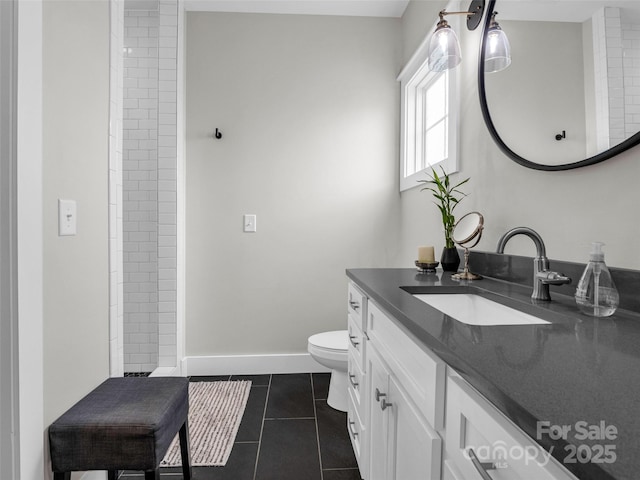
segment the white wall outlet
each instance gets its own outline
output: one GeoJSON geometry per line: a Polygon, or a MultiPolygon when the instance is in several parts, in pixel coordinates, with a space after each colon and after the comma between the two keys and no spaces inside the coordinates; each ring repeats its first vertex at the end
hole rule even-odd
{"type": "Polygon", "coordinates": [[[243,217],[244,232],[256,232],[256,215],[254,214],[245,214],[243,217]]]}
{"type": "Polygon", "coordinates": [[[77,231],[77,206],[75,200],[68,200],[58,199],[59,221],[59,236],[65,236],[76,235],[77,231]]]}

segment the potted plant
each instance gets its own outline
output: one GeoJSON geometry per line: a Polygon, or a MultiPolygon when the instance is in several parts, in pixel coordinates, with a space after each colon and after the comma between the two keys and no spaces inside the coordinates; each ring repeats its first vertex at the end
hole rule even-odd
{"type": "Polygon", "coordinates": [[[440,176],[432,167],[429,180],[420,180],[418,182],[428,184],[421,191],[427,190],[431,191],[436,201],[434,201],[441,213],[445,236],[445,246],[442,253],[441,260],[441,264],[444,271],[457,271],[460,260],[453,238],[453,231],[455,224],[454,210],[462,199],[467,195],[458,188],[470,180],[470,177],[454,185],[451,183],[449,174],[445,173],[444,169],[441,166],[442,173],[440,176]]]}

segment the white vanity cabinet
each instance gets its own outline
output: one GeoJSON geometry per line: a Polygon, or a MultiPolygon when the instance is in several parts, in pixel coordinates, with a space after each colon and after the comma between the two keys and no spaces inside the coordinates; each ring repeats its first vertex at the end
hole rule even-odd
{"type": "Polygon", "coordinates": [[[574,476],[536,443],[430,350],[423,346],[355,285],[349,283],[349,377],[348,428],[363,480],[577,480],[574,476]],[[510,451],[514,454],[503,461],[491,462],[482,457],[491,450],[499,452],[510,451]],[[475,463],[470,459],[469,448],[473,448],[479,457],[475,463]]]}
{"type": "Polygon", "coordinates": [[[404,480],[411,479],[440,480],[442,439],[435,429],[443,425],[445,364],[440,360],[419,347],[373,303],[369,301],[367,327],[368,337],[366,363],[365,369],[368,387],[369,418],[365,425],[368,431],[369,457],[368,480],[404,480]]]}
{"type": "Polygon", "coordinates": [[[468,384],[454,372],[450,372],[447,383],[445,474],[443,480],[577,480],[574,476],[545,451],[468,384]]]}
{"type": "Polygon", "coordinates": [[[367,392],[365,371],[366,361],[367,337],[365,332],[368,303],[366,295],[352,283],[348,284],[348,318],[347,322],[349,339],[348,350],[348,378],[347,427],[361,474],[363,478],[367,478],[368,460],[368,430],[364,424],[368,414],[367,392]]]}

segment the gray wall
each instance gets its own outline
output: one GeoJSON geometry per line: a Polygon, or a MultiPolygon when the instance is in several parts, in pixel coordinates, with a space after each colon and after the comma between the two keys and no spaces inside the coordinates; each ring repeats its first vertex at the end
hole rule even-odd
{"type": "MultiPolygon", "coordinates": [[[[485,232],[477,249],[493,251],[501,234],[513,227],[523,225],[532,227],[541,234],[546,243],[548,257],[579,262],[587,262],[590,242],[597,240],[605,242],[606,259],[610,265],[639,269],[640,255],[634,250],[635,240],[640,234],[640,225],[634,219],[640,195],[637,186],[640,170],[637,148],[599,165],[566,172],[540,172],[527,169],[516,164],[499,151],[484,126],[477,97],[476,72],[477,54],[481,31],[460,31],[463,60],[460,66],[462,79],[461,100],[460,172],[455,179],[472,178],[464,190],[470,195],[458,207],[459,215],[476,209],[485,215],[485,232]]],[[[415,188],[401,194],[401,227],[402,253],[399,265],[410,266],[417,253],[415,245],[434,244],[440,250],[444,243],[439,213],[427,193],[415,188]]],[[[419,43],[431,30],[430,18],[437,18],[428,9],[438,11],[446,2],[421,2],[412,0],[403,16],[404,60],[409,58],[419,43]],[[417,17],[428,20],[416,22],[417,17]]],[[[507,253],[533,256],[536,250],[528,238],[514,238],[507,247],[507,253]]]]}
{"type": "Polygon", "coordinates": [[[44,422],[47,426],[75,402],[107,377],[109,369],[108,298],[108,160],[109,52],[109,4],[105,1],[58,1],[44,2],[43,19],[43,75],[44,93],[43,104],[44,260],[44,422]],[[77,200],[78,232],[76,236],[58,237],[57,208],[58,197],[77,200]]]}
{"type": "Polygon", "coordinates": [[[186,86],[187,90],[186,235],[186,318],[187,355],[294,353],[306,352],[307,336],[320,331],[345,328],[345,268],[397,265],[399,221],[397,176],[399,91],[395,78],[400,66],[399,19],[278,15],[188,13],[187,22],[186,86]],[[257,233],[242,233],[242,215],[257,214],[257,233]],[[210,137],[217,126],[224,135],[219,141],[210,137]]]}

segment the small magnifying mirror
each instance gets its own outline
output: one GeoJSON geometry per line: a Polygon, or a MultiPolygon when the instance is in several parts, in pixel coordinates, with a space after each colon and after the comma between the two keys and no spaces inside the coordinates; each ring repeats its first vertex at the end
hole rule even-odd
{"type": "Polygon", "coordinates": [[[464,259],[464,268],[463,272],[452,275],[452,278],[456,280],[477,280],[483,278],[479,275],[469,272],[469,249],[477,245],[481,238],[484,225],[484,217],[478,212],[470,212],[459,219],[454,227],[453,234],[453,241],[465,250],[464,259]]]}

